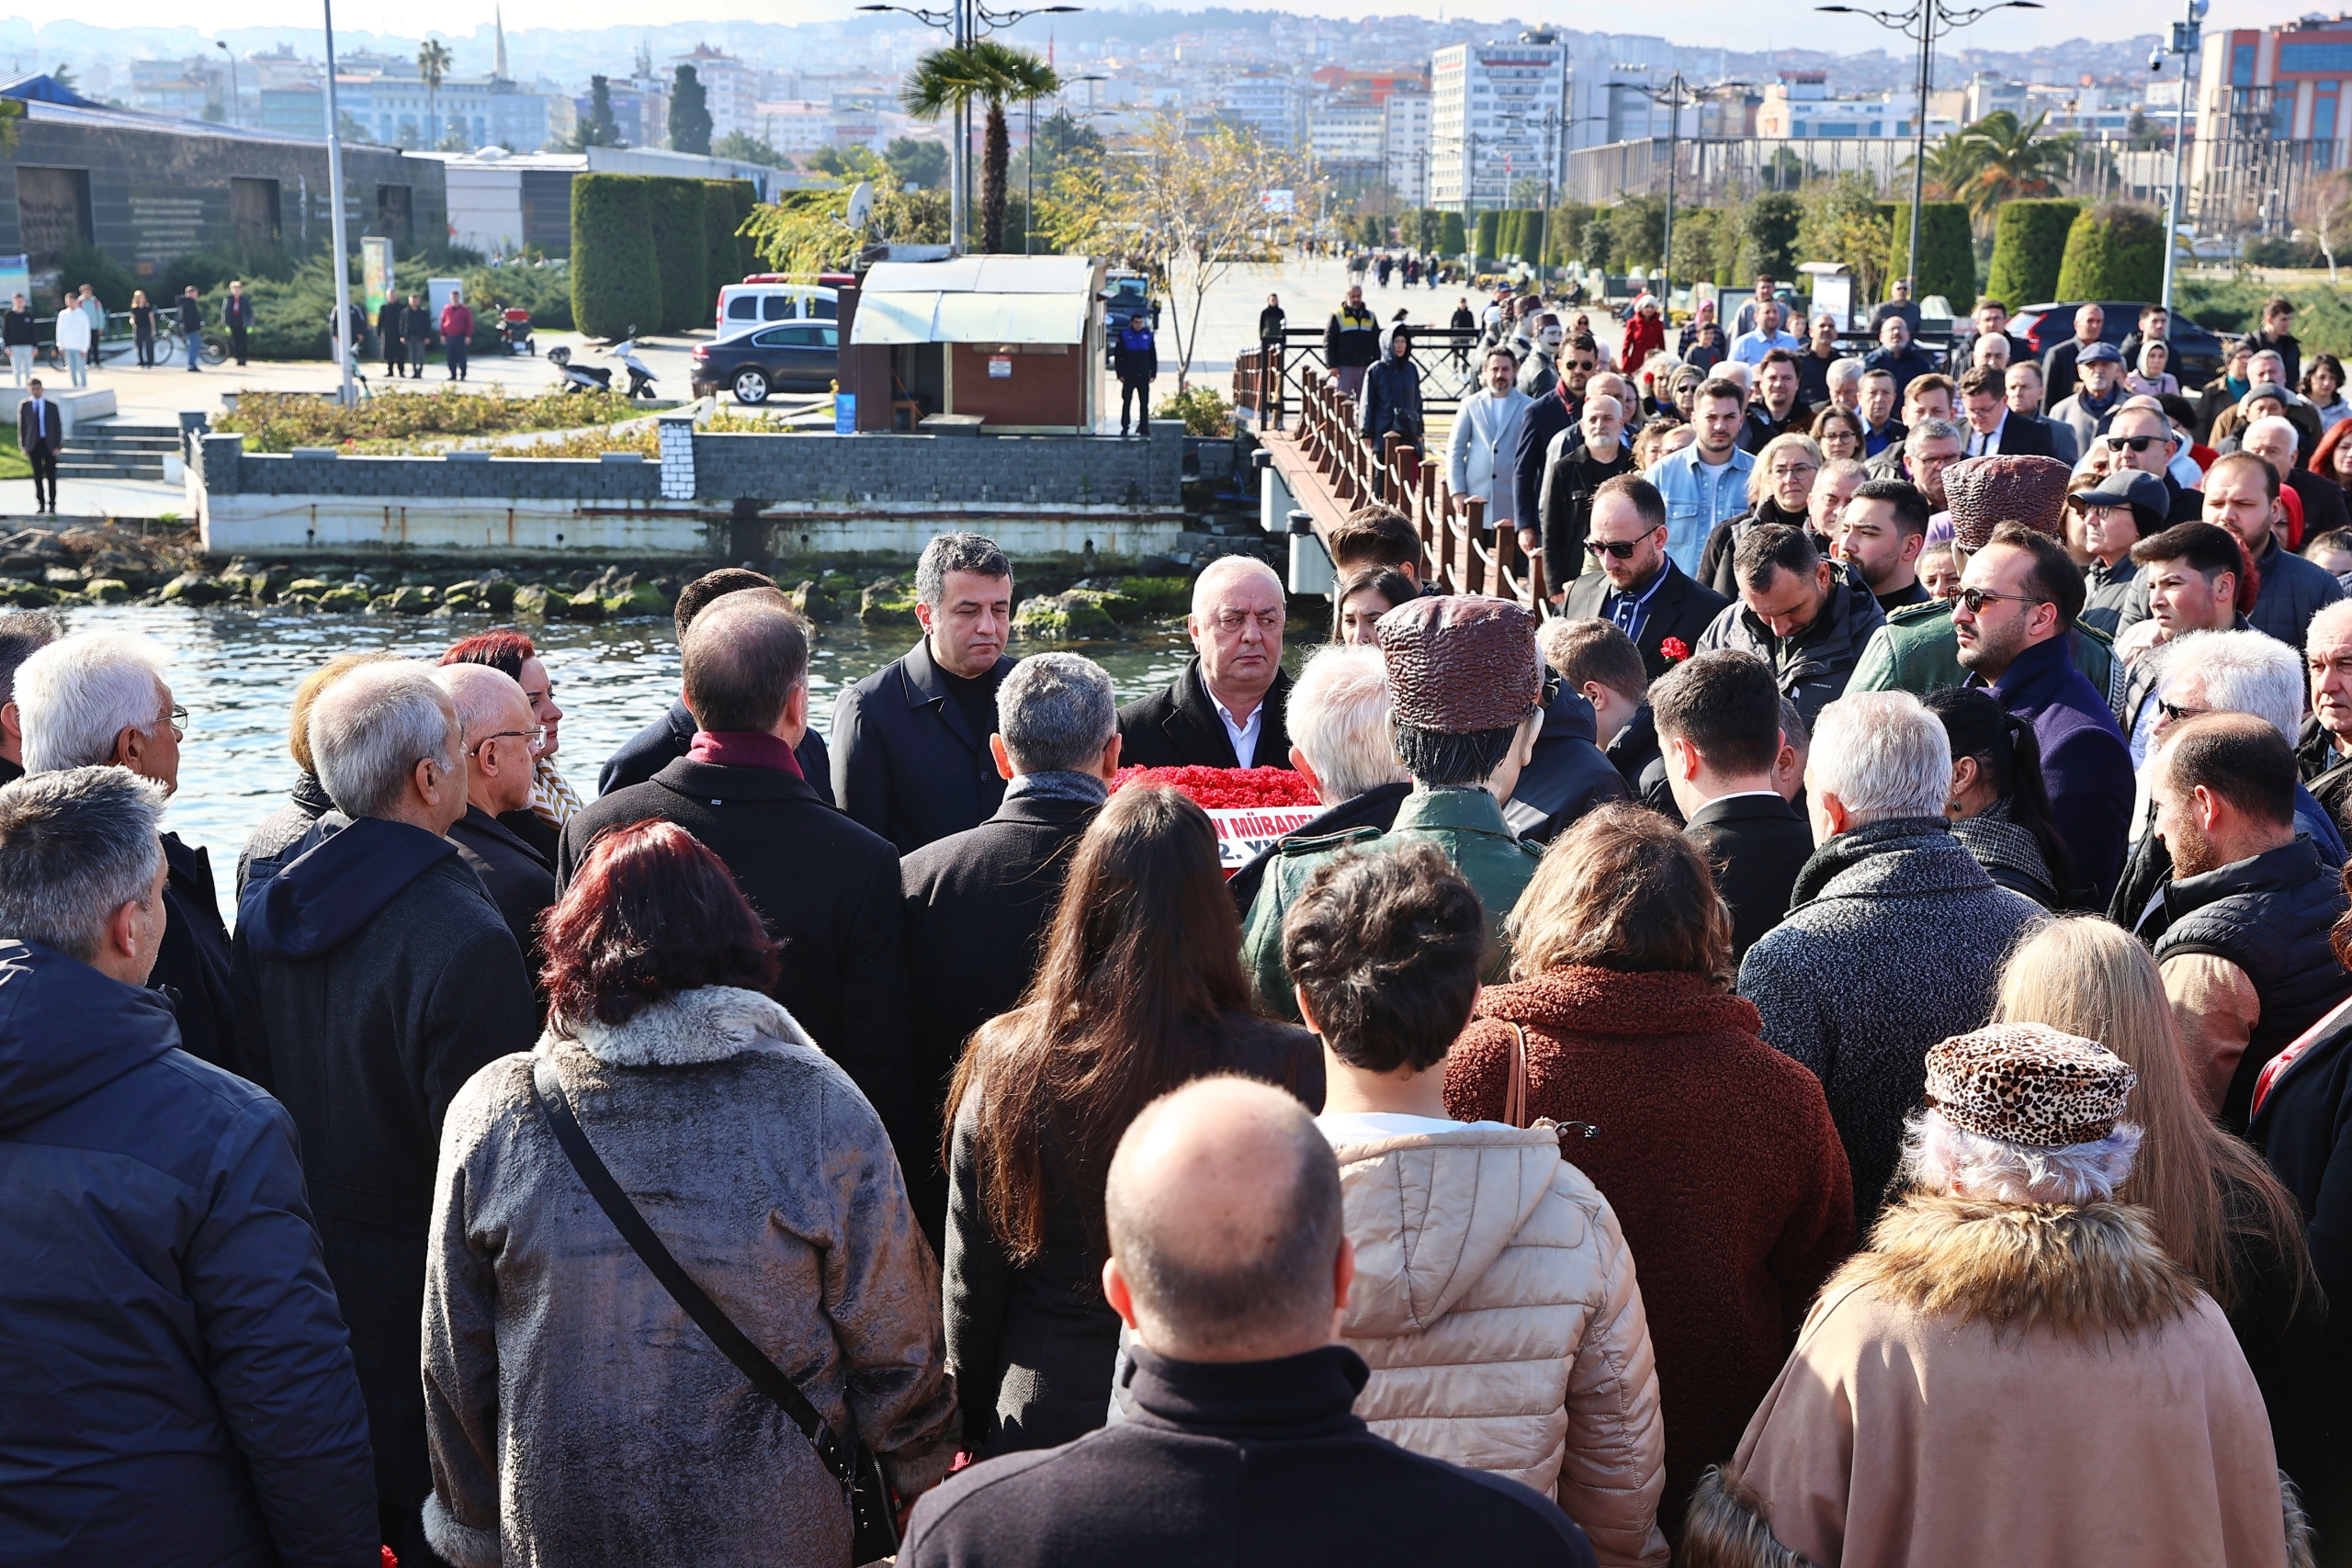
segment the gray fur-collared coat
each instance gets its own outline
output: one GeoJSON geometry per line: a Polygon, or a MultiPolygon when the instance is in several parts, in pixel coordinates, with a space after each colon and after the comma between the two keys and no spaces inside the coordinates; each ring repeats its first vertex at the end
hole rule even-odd
{"type": "MultiPolygon", "coordinates": [[[[466,1084],[446,1119],[429,1253],[424,1359],[435,1487],[424,1514],[430,1543],[460,1568],[629,1568],[665,1563],[710,1568],[849,1568],[852,1526],[841,1492],[799,1429],[707,1339],[637,1258],[585,1190],[531,1100],[532,1054],[494,1060],[466,1084]]],[[[587,1138],[684,1269],[802,1389],[837,1431],[876,1450],[891,1482],[909,1495],[944,1475],[957,1433],[933,1258],[916,1224],[889,1141],[869,1102],[779,1004],[749,990],[714,987],[666,997],[620,1026],[567,1022],[575,1038],[542,1037],[587,1138]]]]}

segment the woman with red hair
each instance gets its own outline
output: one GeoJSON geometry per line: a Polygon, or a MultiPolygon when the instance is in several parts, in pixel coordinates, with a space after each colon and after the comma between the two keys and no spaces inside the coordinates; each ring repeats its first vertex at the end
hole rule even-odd
{"type": "Polygon", "coordinates": [[[938,1274],[879,1117],[848,1077],[771,997],[778,949],[718,857],[676,824],[645,820],[597,839],[544,928],[548,1024],[535,1051],[493,1060],[464,1086],[447,1114],[428,1254],[424,1369],[435,1487],[424,1510],[433,1548],[454,1563],[529,1561],[602,1568],[689,1557],[700,1568],[850,1568],[854,1529],[842,1492],[795,1421],[706,1335],[586,1190],[581,1171],[600,1163],[670,1257],[751,1345],[792,1381],[842,1445],[873,1450],[891,1487],[909,1499],[943,1478],[956,1445],[956,1394],[947,1378],[938,1274]],[[594,1161],[577,1161],[555,1130],[569,1117],[594,1161]]]}
{"type": "Polygon", "coordinates": [[[584,803],[551,762],[560,747],[560,723],[565,714],[553,699],[553,680],[529,636],[511,628],[500,628],[464,638],[451,646],[439,661],[443,665],[471,663],[497,669],[517,682],[532,707],[535,722],[545,727],[545,739],[535,755],[533,784],[528,807],[502,814],[498,820],[540,852],[552,864],[556,858],[560,829],[584,803]]]}

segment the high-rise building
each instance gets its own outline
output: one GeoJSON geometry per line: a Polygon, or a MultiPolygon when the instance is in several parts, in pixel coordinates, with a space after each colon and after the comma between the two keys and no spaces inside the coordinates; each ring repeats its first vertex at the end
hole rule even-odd
{"type": "Polygon", "coordinates": [[[1290,76],[1264,69],[1241,72],[1227,80],[1221,95],[1221,117],[1253,130],[1268,145],[1286,151],[1299,147],[1305,133],[1302,95],[1290,76]]]}
{"type": "Polygon", "coordinates": [[[1385,105],[1384,150],[1386,183],[1403,206],[1417,208],[1430,206],[1429,196],[1432,98],[1427,90],[1398,90],[1391,93],[1385,105]]]}
{"type": "Polygon", "coordinates": [[[2205,32],[2191,128],[2190,175],[2194,197],[2186,215],[2201,228],[2284,233],[2305,215],[2321,176],[2346,164],[2352,121],[2346,88],[2352,82],[2352,17],[2314,17],[2266,28],[2226,28],[2205,32]]]}
{"type": "Polygon", "coordinates": [[[761,73],[736,57],[699,43],[694,51],[672,58],[668,73],[673,81],[676,66],[694,66],[711,119],[714,143],[735,130],[756,134],[762,80],[761,73]]]}
{"type": "Polygon", "coordinates": [[[1384,171],[1386,117],[1385,107],[1366,98],[1344,98],[1320,106],[1312,115],[1309,124],[1310,145],[1317,160],[1328,172],[1340,176],[1376,177],[1384,171]]]}
{"type": "Polygon", "coordinates": [[[1457,45],[1436,51],[1432,58],[1429,206],[1466,212],[1512,206],[1514,187],[1528,177],[1549,188],[1559,177],[1567,62],[1566,48],[1545,37],[1544,41],[1457,45]]]}

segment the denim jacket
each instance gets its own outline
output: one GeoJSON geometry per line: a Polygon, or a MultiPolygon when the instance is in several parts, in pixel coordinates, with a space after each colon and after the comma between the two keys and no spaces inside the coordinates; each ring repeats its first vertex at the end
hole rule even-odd
{"type": "Polygon", "coordinates": [[[1700,463],[1695,444],[1657,461],[1644,476],[1663,493],[1668,517],[1667,554],[1688,574],[1696,575],[1702,548],[1716,524],[1747,511],[1747,484],[1756,461],[1752,454],[1735,449],[1729,464],[1712,480],[1700,463]]]}

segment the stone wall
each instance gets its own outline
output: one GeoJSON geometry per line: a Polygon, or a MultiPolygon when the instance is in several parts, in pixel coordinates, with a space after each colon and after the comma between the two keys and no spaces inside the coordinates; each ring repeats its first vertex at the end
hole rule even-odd
{"type": "Polygon", "coordinates": [[[695,494],[707,499],[756,498],[773,511],[910,504],[1172,511],[1181,508],[1182,427],[1164,421],[1149,440],[1065,435],[935,435],[888,434],[695,434],[694,445],[695,494]]]}

